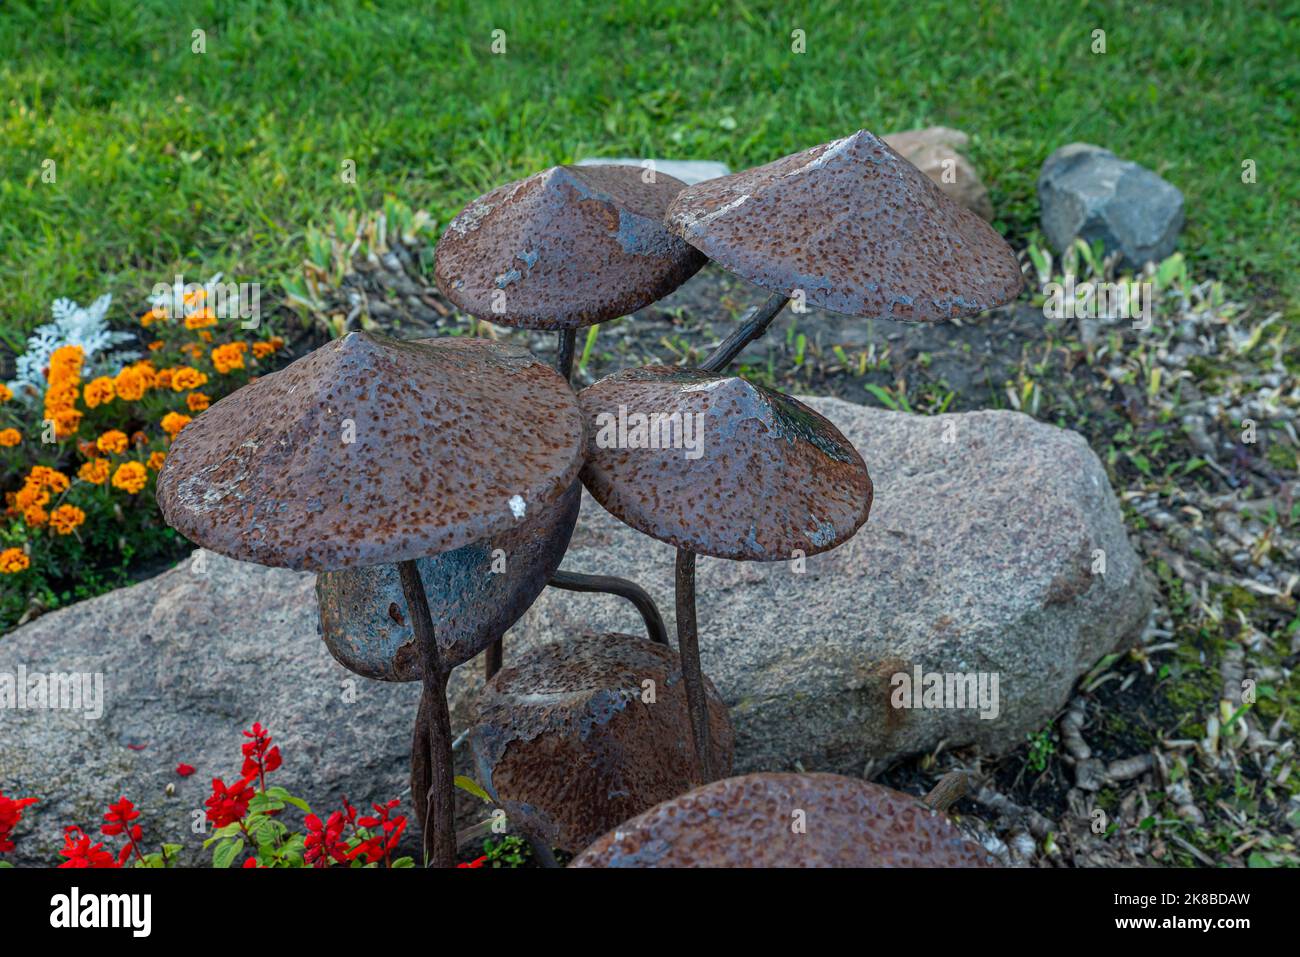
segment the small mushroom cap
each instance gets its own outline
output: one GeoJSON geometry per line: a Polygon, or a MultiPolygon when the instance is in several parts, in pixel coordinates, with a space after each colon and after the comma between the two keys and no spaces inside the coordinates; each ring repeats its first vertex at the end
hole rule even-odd
{"type": "Polygon", "coordinates": [[[829,774],[759,773],[714,782],[663,803],[616,827],[575,857],[572,867],[995,867],[995,862],[979,845],[965,837],[945,816],[926,807],[917,798],[862,780],[829,774]]]}
{"type": "MultiPolygon", "coordinates": [[[[529,608],[560,565],[578,517],[582,485],[576,481],[558,502],[539,510],[520,525],[485,540],[416,561],[427,596],[442,661],[450,668],[469,660],[506,632],[529,608]]],[[[422,668],[397,565],[389,564],[319,573],[316,586],[322,639],[336,660],[355,673],[370,678],[394,681],[421,680],[422,668]]]]}
{"type": "Polygon", "coordinates": [[[472,315],[500,324],[537,329],[573,329],[626,315],[668,294],[701,268],[706,257],[670,233],[662,221],[668,205],[685,184],[665,174],[655,172],[650,183],[642,166],[558,166],[499,187],[470,203],[449,225],[435,249],[435,279],[448,299],[472,315]]]}
{"type": "Polygon", "coordinates": [[[621,521],[650,536],[702,555],[739,560],[784,561],[829,550],[852,536],[868,517],[873,492],[866,466],[855,448],[827,419],[791,397],[736,377],[687,368],[658,366],[627,369],[596,382],[578,396],[587,420],[587,459],[581,478],[595,499],[621,521]]]}
{"type": "Polygon", "coordinates": [[[159,477],[157,497],[165,520],[193,542],[230,557],[271,565],[320,571],[397,562],[449,551],[510,529],[559,499],[575,480],[582,456],[583,424],[576,400],[564,379],[521,347],[468,338],[403,341],[355,331],[220,400],[184,428],[173,443],[159,477]]]}
{"type": "Polygon", "coordinates": [[[732,272],[767,289],[787,295],[802,289],[807,303],[844,314],[907,321],[931,321],[978,313],[1018,296],[1024,280],[1017,260],[1009,245],[977,215],[946,196],[928,177],[873,134],[865,130],[761,166],[687,187],[674,200],[665,218],[670,229],[732,272]]]}
{"type": "MultiPolygon", "coordinates": [[[[478,781],[502,804],[511,820],[561,848],[575,853],[622,820],[684,791],[703,778],[694,749],[680,660],[674,651],[646,639],[622,634],[586,635],[532,649],[511,661],[487,683],[479,699],[477,721],[469,734],[478,781]]],[[[728,774],[734,757],[734,736],[725,703],[705,678],[714,766],[728,774]]]]}

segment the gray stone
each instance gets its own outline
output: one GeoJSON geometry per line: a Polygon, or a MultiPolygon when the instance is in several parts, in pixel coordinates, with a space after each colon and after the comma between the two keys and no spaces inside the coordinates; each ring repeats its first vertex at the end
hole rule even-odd
{"type": "MultiPolygon", "coordinates": [[[[736,737],[736,773],[793,768],[861,774],[865,761],[971,742],[993,753],[1013,749],[1049,721],[1067,700],[1072,686],[1099,658],[1141,632],[1152,604],[1149,582],[1130,544],[1103,466],[1081,436],[1017,413],[989,411],[921,417],[812,397],[804,400],[833,421],[862,453],[876,485],[871,517],[852,541],[831,552],[808,558],[800,575],[788,564],[741,563],[703,558],[698,563],[698,608],[703,666],[731,708],[736,737]],[[1001,696],[999,716],[985,721],[973,710],[907,710],[890,707],[891,678],[918,665],[926,672],[996,672],[1001,696]],[[1091,572],[1099,553],[1104,554],[1105,574],[1091,572]]],[[[646,586],[671,621],[673,549],[632,532],[588,499],[565,561],[567,570],[628,576],[646,586]]],[[[507,651],[587,629],[636,631],[637,617],[610,597],[546,592],[507,637],[507,651]]],[[[467,711],[468,687],[457,691],[457,707],[467,711]]]]}
{"type": "Polygon", "coordinates": [[[881,138],[892,148],[918,168],[946,194],[986,220],[992,220],[993,208],[986,189],[974,167],[960,151],[969,143],[969,136],[962,131],[945,127],[929,127],[885,135],[881,138]]]}
{"type": "Polygon", "coordinates": [[[1043,230],[1052,246],[1059,252],[1068,248],[1077,236],[1090,243],[1100,239],[1108,253],[1120,251],[1123,264],[1137,269],[1149,261],[1159,262],[1173,252],[1184,221],[1184,198],[1178,189],[1153,172],[1106,149],[1086,143],[1071,143],[1053,152],[1043,164],[1037,184],[1043,230]]]}
{"type": "MultiPolygon", "coordinates": [[[[856,444],[872,470],[876,496],[871,518],[855,538],[835,551],[808,559],[801,575],[789,565],[700,560],[698,585],[703,665],[731,707],[736,733],[736,771],[805,769],[860,773],[866,760],[973,742],[994,753],[1013,748],[1053,718],[1079,675],[1144,625],[1150,594],[1101,465],[1081,437],[1009,411],[920,417],[825,399],[808,399],[856,444]],[[991,672],[999,676],[999,715],[985,721],[973,710],[899,710],[890,706],[891,676],[915,667],[931,672],[991,672]],[[1105,555],[1105,574],[1091,572],[1098,550],[1105,555]]],[[[215,776],[238,776],[240,731],[257,719],[270,726],[286,757],[279,782],[322,808],[334,807],[342,793],[357,803],[406,795],[408,748],[419,687],[356,679],[334,662],[317,636],[313,576],[230,561],[207,553],[202,574],[186,563],[145,583],[58,611],[0,638],[0,670],[102,673],[106,690],[105,713],[95,722],[69,711],[0,710],[0,785],[6,794],[40,796],[17,833],[16,863],[56,863],[62,825],[97,826],[106,803],[125,793],[141,807],[147,840],[186,843],[188,860],[205,859],[190,825],[215,776]],[[172,771],[181,760],[199,769],[185,780],[172,771]]],[[[649,589],[672,627],[672,549],[632,532],[587,497],[565,568],[631,577],[649,589]]],[[[586,630],[640,632],[640,619],[621,598],[548,590],[506,638],[506,654],[586,630]]],[[[465,728],[482,674],[477,660],[457,670],[451,686],[455,727],[465,728]]]]}
{"type": "Polygon", "coordinates": [[[689,186],[701,182],[730,174],[730,170],[724,163],[713,161],[702,161],[626,158],[583,158],[578,161],[577,165],[621,165],[644,166],[652,163],[655,170],[677,179],[689,186]]]}

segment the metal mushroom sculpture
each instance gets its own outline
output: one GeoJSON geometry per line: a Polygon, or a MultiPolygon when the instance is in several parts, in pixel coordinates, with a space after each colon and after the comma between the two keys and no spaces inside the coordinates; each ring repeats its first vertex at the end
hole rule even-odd
{"type": "MultiPolygon", "coordinates": [[[[558,331],[555,367],[567,379],[571,373],[576,329],[629,314],[671,292],[703,266],[706,257],[667,230],[662,220],[672,199],[685,187],[679,180],[638,167],[613,165],[596,167],[558,166],[501,186],[470,202],[450,223],[435,249],[435,278],[444,295],[470,315],[505,326],[558,331]]],[[[562,573],[550,583],[561,588],[619,593],[636,602],[653,637],[658,613],[644,592],[632,583],[610,577],[562,573]]],[[[486,660],[485,675],[490,678],[502,664],[501,643],[495,642],[486,660]]]]}
{"type": "Polygon", "coordinates": [[[448,867],[455,857],[448,675],[483,650],[487,678],[470,747],[488,789],[549,859],[551,843],[572,851],[596,840],[575,862],[582,865],[981,863],[946,820],[897,792],[830,775],[755,775],[709,783],[731,769],[733,741],[725,706],[700,669],[695,600],[695,555],[775,562],[826,551],[852,536],[868,516],[874,492],[862,457],[831,423],[798,401],[723,371],[792,299],[851,315],[923,322],[979,312],[1012,298],[1022,286],[1019,267],[1006,242],[872,134],[862,131],[754,169],[691,186],[639,166],[555,167],[485,193],[454,218],[435,249],[435,276],[447,298],[490,323],[558,332],[554,371],[522,348],[471,338],[402,341],[356,331],[219,400],[177,435],[159,478],[157,496],[166,521],[199,545],[242,560],[317,571],[322,637],[337,661],[370,678],[424,683],[412,744],[412,790],[430,862],[448,867]],[[628,314],[667,295],[709,259],[773,292],[698,368],[637,367],[606,377],[575,396],[569,384],[576,329],[628,314]],[[623,579],[558,571],[579,513],[581,478],[595,499],[626,524],[676,547],[677,656],[667,648],[663,622],[645,590],[623,579]],[[503,669],[500,638],[547,586],[619,594],[635,602],[652,641],[609,633],[535,649],[503,669]],[[805,840],[791,842],[788,815],[797,809],[809,816],[805,840]],[[647,680],[656,688],[657,704],[642,698],[647,680]],[[639,815],[598,840],[612,821],[639,815]]]}
{"type": "Polygon", "coordinates": [[[573,859],[571,867],[989,867],[997,864],[980,845],[965,837],[944,815],[922,804],[917,798],[863,780],[828,774],[759,773],[717,781],[665,802],[616,827],[573,859]]]}
{"type": "MultiPolygon", "coordinates": [[[[470,731],[469,742],[478,781],[546,854],[552,846],[575,854],[617,823],[687,790],[703,778],[695,752],[678,656],[664,645],[624,634],[582,635],[527,651],[488,682],[479,697],[477,722],[470,731]]],[[[735,743],[726,706],[711,684],[705,683],[713,765],[730,771],[735,743]]]]}
{"type": "Polygon", "coordinates": [[[676,196],[665,217],[670,229],[726,269],[774,293],[700,364],[713,372],[726,367],[749,343],[760,336],[792,298],[846,315],[908,321],[934,321],[975,314],[1015,298],[1024,284],[1018,261],[1007,243],[979,216],[947,197],[929,178],[871,132],[864,130],[748,170],[689,186],[676,196]]]}
{"type": "Polygon", "coordinates": [[[578,396],[587,420],[587,452],[581,478],[595,499],[614,516],[639,531],[677,547],[676,588],[677,637],[697,752],[707,781],[714,778],[699,653],[694,580],[696,554],[746,561],[784,561],[829,550],[852,536],[868,517],[873,492],[866,466],[854,447],[828,420],[796,400],[744,380],[688,368],[648,367],[627,369],[598,381],[578,396]]]}
{"type": "MultiPolygon", "coordinates": [[[[564,508],[581,463],[583,427],[576,401],[564,380],[522,348],[467,337],[405,342],[355,331],[248,385],[213,405],[178,434],[158,481],[158,501],[167,522],[200,545],[232,557],[272,565],[325,572],[395,565],[404,601],[394,615],[409,622],[423,690],[412,755],[413,790],[427,790],[424,825],[426,854],[438,866],[451,866],[455,852],[451,731],[445,686],[451,669],[497,636],[495,628],[482,626],[471,603],[464,622],[444,634],[436,630],[418,560],[458,550],[517,528],[539,512],[564,508]],[[519,427],[520,414],[528,415],[529,427],[519,427]]],[[[396,646],[391,661],[364,667],[397,675],[416,665],[396,646]]],[[[542,546],[544,567],[555,545],[542,546]]]]}

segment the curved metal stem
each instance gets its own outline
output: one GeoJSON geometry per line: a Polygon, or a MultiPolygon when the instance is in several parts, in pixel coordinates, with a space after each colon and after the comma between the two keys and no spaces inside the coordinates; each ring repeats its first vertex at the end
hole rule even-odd
{"type": "Polygon", "coordinates": [[[613,594],[627,599],[633,603],[642,617],[650,640],[663,645],[668,645],[666,629],[662,616],[650,595],[638,585],[628,580],[612,576],[590,575],[564,571],[556,571],[548,584],[561,589],[580,592],[599,592],[613,594]]]}
{"type": "Polygon", "coordinates": [[[704,785],[715,780],[712,758],[707,697],[699,654],[695,596],[695,553],[678,548],[675,566],[675,589],[678,648],[695,746],[704,785]]]}
{"type": "Polygon", "coordinates": [[[558,342],[555,363],[555,370],[567,379],[571,376],[576,344],[576,329],[563,329],[558,334],[558,342]]]}
{"type": "Polygon", "coordinates": [[[700,369],[711,372],[719,372],[726,368],[741,352],[750,343],[763,335],[771,323],[789,301],[789,297],[777,292],[759,306],[752,308],[742,320],[741,325],[707,356],[699,366],[700,369]]]}
{"type": "Polygon", "coordinates": [[[450,715],[446,694],[449,671],[442,663],[424,587],[415,560],[398,562],[399,574],[422,664],[424,688],[413,736],[412,773],[413,800],[421,820],[425,858],[432,866],[449,868],[455,865],[456,843],[454,820],[454,777],[450,715]],[[425,806],[421,809],[417,793],[425,793],[425,806]]]}

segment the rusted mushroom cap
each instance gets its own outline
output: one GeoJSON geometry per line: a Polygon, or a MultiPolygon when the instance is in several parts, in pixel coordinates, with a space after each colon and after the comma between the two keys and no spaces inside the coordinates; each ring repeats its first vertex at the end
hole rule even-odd
{"type": "Polygon", "coordinates": [[[696,184],[679,193],[666,214],[669,228],[732,272],[770,290],[788,295],[802,289],[807,303],[845,314],[906,321],[930,321],[977,313],[1014,298],[1022,287],[1022,275],[1015,255],[1005,241],[977,215],[950,199],[924,174],[873,134],[864,130],[759,167],[696,184]]]}
{"type": "Polygon", "coordinates": [[[225,555],[269,565],[325,570],[395,562],[449,551],[515,527],[565,494],[581,465],[583,424],[577,404],[565,380],[522,348],[469,338],[403,341],[355,331],[238,390],[202,413],[176,437],[159,477],[157,499],[167,522],[194,542],[225,555]]]}
{"type": "Polygon", "coordinates": [[[824,417],[792,398],[736,377],[677,367],[629,368],[596,382],[578,396],[587,420],[587,459],[581,478],[595,499],[620,520],[650,536],[700,554],[729,559],[783,561],[828,550],[851,537],[868,517],[873,488],[864,462],[850,442],[824,417]]]}
{"type": "MultiPolygon", "coordinates": [[[[582,485],[576,481],[559,501],[538,511],[518,526],[490,538],[417,561],[430,608],[442,661],[451,668],[469,660],[506,632],[532,604],[561,563],[578,516],[582,485]]],[[[319,573],[316,586],[322,639],[336,660],[355,673],[379,680],[406,681],[419,680],[423,673],[396,564],[389,564],[319,573]]]]}
{"type": "Polygon", "coordinates": [[[706,257],[669,232],[662,221],[669,203],[685,184],[660,172],[652,177],[641,166],[558,166],[502,186],[471,202],[450,224],[435,249],[435,278],[444,295],[470,314],[500,324],[539,329],[576,329],[633,312],[673,291],[703,265],[706,257]]]}
{"type": "MultiPolygon", "coordinates": [[[[636,636],[607,634],[584,636],[532,649],[508,663],[483,689],[470,739],[478,780],[506,810],[511,822],[563,849],[576,853],[617,823],[687,789],[702,778],[694,750],[679,657],[668,648],[636,636]]],[[[734,737],[726,707],[710,681],[705,680],[714,765],[728,774],[734,755],[734,737]]]]}
{"type": "Polygon", "coordinates": [[[945,816],[924,806],[914,797],[862,780],[829,774],[758,773],[714,782],[663,803],[611,830],[572,861],[573,867],[973,867],[996,866],[980,845],[967,839],[945,816]]]}

